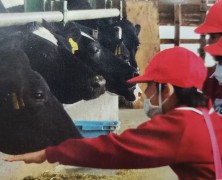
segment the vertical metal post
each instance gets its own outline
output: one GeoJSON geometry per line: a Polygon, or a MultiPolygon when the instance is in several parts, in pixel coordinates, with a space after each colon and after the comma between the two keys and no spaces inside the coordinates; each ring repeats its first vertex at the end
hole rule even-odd
{"type": "Polygon", "coordinates": [[[92,8],[92,9],[96,9],[96,4],[97,4],[96,0],[88,0],[89,3],[92,8]]]}
{"type": "Polygon", "coordinates": [[[112,0],[106,0],[105,3],[105,9],[107,9],[112,8],[113,4],[112,5],[112,0]]]}
{"type": "Polygon", "coordinates": [[[124,19],[123,18],[123,0],[120,0],[120,20],[124,19]]]}
{"type": "Polygon", "coordinates": [[[52,0],[50,2],[50,6],[49,10],[52,11],[54,10],[55,2],[56,1],[52,0]]]}
{"type": "Polygon", "coordinates": [[[67,18],[68,6],[67,8],[68,4],[66,0],[64,0],[63,3],[63,10],[62,8],[63,16],[63,23],[65,27],[65,23],[66,24],[68,20],[67,18]]]}
{"type": "Polygon", "coordinates": [[[63,9],[64,1],[66,0],[50,0],[49,7],[48,9],[51,11],[62,11],[63,9]]]}

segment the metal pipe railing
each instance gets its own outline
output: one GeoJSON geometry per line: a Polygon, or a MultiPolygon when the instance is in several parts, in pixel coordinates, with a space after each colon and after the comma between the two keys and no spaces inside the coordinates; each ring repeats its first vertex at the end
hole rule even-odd
{"type": "Polygon", "coordinates": [[[69,11],[65,12],[68,14],[66,16],[68,21],[71,20],[76,20],[93,19],[106,18],[111,17],[115,17],[120,15],[120,13],[118,9],[98,9],[94,10],[77,10],[69,11]]]}
{"type": "Polygon", "coordinates": [[[44,19],[48,21],[49,22],[59,22],[63,20],[63,15],[61,12],[57,11],[53,12],[41,12],[23,13],[1,13],[0,16],[0,27],[16,25],[22,25],[31,22],[35,21],[40,22],[42,22],[42,19],[44,19]]]}
{"type": "Polygon", "coordinates": [[[62,21],[66,22],[72,20],[76,20],[95,19],[112,17],[116,17],[120,15],[120,13],[118,9],[93,9],[91,10],[76,10],[60,12],[60,11],[39,12],[35,12],[17,13],[1,13],[0,16],[0,27],[16,25],[22,25],[31,22],[35,21],[40,22],[44,19],[49,22],[58,22],[62,21]]]}

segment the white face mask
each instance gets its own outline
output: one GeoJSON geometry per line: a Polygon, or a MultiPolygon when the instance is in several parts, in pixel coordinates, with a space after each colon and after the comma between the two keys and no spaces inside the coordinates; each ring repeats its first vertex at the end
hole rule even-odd
{"type": "Polygon", "coordinates": [[[151,99],[154,97],[155,93],[149,98],[145,99],[144,102],[144,111],[147,116],[151,118],[155,115],[160,114],[164,113],[163,112],[162,109],[162,105],[165,103],[168,98],[166,99],[162,102],[161,95],[161,84],[159,84],[159,105],[154,105],[151,103],[151,99]]]}
{"type": "Polygon", "coordinates": [[[155,95],[153,95],[149,98],[144,100],[144,111],[147,116],[151,118],[155,115],[160,114],[162,114],[162,106],[158,105],[152,105],[151,100],[150,102],[151,98],[155,95]]]}
{"type": "Polygon", "coordinates": [[[215,71],[211,77],[214,76],[218,81],[220,86],[221,84],[222,86],[222,65],[217,64],[219,65],[216,66],[216,70],[215,71]]]}

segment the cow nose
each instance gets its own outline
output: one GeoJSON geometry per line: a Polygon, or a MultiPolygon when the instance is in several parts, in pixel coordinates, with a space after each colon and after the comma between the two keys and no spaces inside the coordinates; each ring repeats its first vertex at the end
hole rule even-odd
{"type": "Polygon", "coordinates": [[[105,87],[106,81],[103,76],[97,75],[95,78],[95,80],[93,84],[94,87],[105,87]]]}
{"type": "Polygon", "coordinates": [[[124,61],[129,62],[130,56],[126,54],[123,54],[122,56],[123,60],[126,60],[124,61]]]}
{"type": "Polygon", "coordinates": [[[139,68],[134,68],[133,77],[136,77],[140,75],[140,71],[139,68]]]}
{"type": "Polygon", "coordinates": [[[133,77],[135,77],[139,76],[139,72],[137,71],[135,71],[133,75],[133,77]]]}

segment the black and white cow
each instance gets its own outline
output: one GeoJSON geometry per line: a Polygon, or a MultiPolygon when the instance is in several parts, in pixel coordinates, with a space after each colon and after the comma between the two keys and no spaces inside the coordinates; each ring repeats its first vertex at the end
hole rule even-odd
{"type": "Polygon", "coordinates": [[[0,51],[0,126],[0,151],[9,154],[18,154],[36,151],[44,148],[50,145],[55,145],[69,138],[81,138],[81,136],[77,129],[63,107],[52,94],[47,84],[40,74],[32,70],[29,64],[29,59],[22,49],[7,49],[0,51]]]}
{"type": "MultiPolygon", "coordinates": [[[[81,59],[74,54],[72,54],[72,49],[69,43],[68,39],[57,39],[44,27],[37,23],[30,23],[23,26],[16,26],[4,28],[0,29],[1,35],[3,35],[0,40],[0,50],[3,49],[16,47],[22,48],[28,56],[30,61],[31,67],[42,75],[48,84],[52,92],[57,98],[60,102],[65,104],[74,103],[82,99],[86,100],[93,99],[98,97],[105,92],[105,79],[101,76],[94,72],[87,64],[83,63],[81,59]]],[[[73,32],[79,36],[78,31],[73,32]]],[[[89,53],[85,49],[84,53],[89,53]]],[[[91,56],[86,57],[90,58],[91,56]]],[[[92,49],[94,48],[92,45],[92,49]]]]}
{"type": "MultiPolygon", "coordinates": [[[[136,69],[138,69],[137,63],[135,58],[138,46],[139,46],[139,40],[138,36],[141,28],[139,24],[135,25],[131,22],[125,17],[121,20],[117,17],[115,18],[104,18],[95,20],[91,20],[75,21],[77,22],[87,27],[88,27],[88,31],[86,27],[85,29],[88,33],[94,34],[93,33],[89,31],[93,31],[98,30],[98,39],[101,44],[113,52],[119,54],[120,58],[126,61],[129,60],[129,63],[136,69]]],[[[68,4],[68,9],[70,10],[74,10],[79,9],[77,10],[86,9],[92,9],[92,8],[87,0],[67,0],[68,4]]],[[[125,4],[125,0],[123,0],[122,3],[125,4]]],[[[96,2],[99,3],[104,3],[102,2],[96,2]]],[[[138,73],[140,72],[135,72],[138,73]]]]}
{"type": "MultiPolygon", "coordinates": [[[[107,74],[107,70],[103,68],[94,67],[93,69],[100,70],[100,73],[105,77],[106,75],[106,79],[107,83],[106,87],[108,91],[113,92],[119,95],[126,97],[126,99],[131,100],[129,101],[134,100],[135,97],[132,91],[135,88],[131,85],[127,85],[125,82],[127,79],[132,77],[138,75],[137,67],[133,66],[136,64],[136,61],[132,67],[132,61],[135,61],[135,51],[127,48],[126,47],[123,42],[123,38],[116,38],[116,29],[119,29],[119,27],[110,25],[110,19],[106,19],[106,20],[99,21],[95,20],[83,21],[81,22],[86,22],[87,26],[97,28],[97,25],[98,26],[102,33],[99,33],[98,40],[99,38],[100,43],[112,52],[116,54],[119,59],[120,60],[126,62],[122,64],[128,63],[131,67],[129,68],[128,66],[124,65],[125,69],[123,69],[121,73],[119,75],[115,74],[117,72],[111,74],[109,71],[107,74]],[[104,26],[104,23],[108,25],[110,26],[104,26]],[[108,31],[107,33],[108,29],[112,29],[109,32],[108,31]],[[114,76],[109,76],[112,75],[114,74],[116,75],[114,76]]],[[[70,10],[77,9],[89,9],[91,8],[88,2],[84,0],[83,1],[75,0],[71,0],[73,1],[68,1],[68,7],[70,10]]],[[[101,46],[97,46],[97,48],[91,48],[90,52],[93,52],[98,51],[98,47],[100,47],[101,46]]],[[[104,57],[108,57],[108,51],[106,51],[106,55],[102,56],[104,57]]],[[[136,45],[132,45],[132,46],[137,48],[138,44],[136,41],[136,45]]],[[[98,62],[99,62],[101,58],[99,59],[95,59],[97,63],[98,62]]],[[[118,66],[118,63],[114,62],[116,63],[111,63],[118,66]]],[[[63,42],[65,41],[60,41],[60,43],[67,44],[63,42]]],[[[107,64],[107,61],[103,61],[108,65],[112,65],[111,64],[107,64]]],[[[99,53],[94,53],[93,56],[96,57],[95,55],[99,53]]],[[[79,50],[78,52],[85,52],[80,50],[79,50]]],[[[50,86],[52,90],[53,92],[53,88],[50,86]]],[[[60,99],[58,95],[56,95],[56,96],[60,99]]],[[[80,53],[85,55],[88,54],[80,53]]],[[[49,85],[51,84],[47,81],[49,85]]],[[[64,101],[59,100],[62,102],[64,101]]],[[[89,65],[89,63],[86,64],[89,65]]],[[[126,37],[128,36],[123,36],[126,37]]],[[[83,57],[82,55],[80,56],[83,57]]],[[[108,58],[111,59],[113,58],[108,58]]],[[[89,61],[92,62],[94,61],[89,61]]],[[[110,69],[112,68],[107,68],[110,69]]],[[[70,102],[65,102],[68,103],[70,102]]]]}
{"type": "Polygon", "coordinates": [[[99,31],[97,30],[86,26],[81,23],[80,25],[79,21],[77,24],[75,21],[76,26],[83,32],[90,35],[94,38],[98,40],[101,44],[101,45],[105,47],[109,50],[119,58],[124,61],[128,63],[130,63],[130,53],[129,51],[123,42],[123,40],[121,36],[121,31],[123,30],[119,28],[121,27],[115,27],[107,26],[107,28],[106,32],[99,31]]]}
{"type": "Polygon", "coordinates": [[[132,66],[136,69],[138,69],[137,62],[135,56],[136,58],[136,54],[139,44],[139,36],[138,38],[141,28],[142,27],[138,24],[134,25],[133,23],[126,19],[121,19],[123,20],[113,22],[111,25],[113,28],[116,27],[120,27],[122,30],[122,40],[124,44],[127,48],[129,52],[130,56],[129,61],[132,66]]]}
{"type": "MultiPolygon", "coordinates": [[[[127,62],[122,60],[113,53],[108,49],[100,45],[100,44],[97,40],[83,32],[80,30],[78,25],[74,22],[68,22],[63,28],[56,23],[46,23],[45,21],[46,25],[45,26],[53,33],[58,40],[61,38],[65,37],[66,41],[63,38],[62,42],[66,42],[71,38],[75,40],[78,45],[78,50],[75,51],[74,55],[78,57],[83,62],[91,67],[94,71],[103,76],[106,80],[106,90],[115,94],[123,96],[128,100],[132,101],[136,98],[133,93],[134,85],[126,83],[126,80],[135,76],[135,69],[127,62]],[[81,35],[78,35],[78,30],[81,35]]],[[[70,48],[68,45],[65,47],[70,48]]]]}
{"type": "Polygon", "coordinates": [[[101,44],[105,47],[109,49],[116,54],[117,51],[117,53],[121,59],[128,62],[131,66],[135,68],[135,73],[138,73],[138,68],[135,56],[139,45],[139,40],[138,36],[140,31],[140,25],[133,25],[129,20],[125,19],[120,20],[112,22],[112,21],[107,20],[103,19],[105,20],[98,20],[98,31],[99,31],[98,35],[98,39],[101,44]]]}
{"type": "Polygon", "coordinates": [[[133,92],[134,85],[126,83],[126,80],[134,76],[134,69],[127,63],[122,61],[112,53],[112,52],[100,45],[100,43],[88,35],[82,32],[76,27],[74,22],[68,22],[64,28],[63,23],[50,23],[44,22],[44,27],[38,23],[30,23],[20,27],[20,31],[17,29],[14,33],[0,40],[0,49],[13,46],[20,47],[26,52],[30,60],[31,67],[42,75],[50,86],[51,90],[61,103],[70,103],[77,102],[77,100],[85,99],[94,97],[90,91],[98,96],[105,92],[104,87],[105,86],[107,91],[123,96],[130,101],[135,99],[133,92]],[[89,66],[95,73],[103,76],[97,76],[90,86],[86,83],[92,82],[92,72],[91,74],[87,71],[80,68],[80,65],[89,66]],[[48,38],[53,35],[50,41],[45,39],[45,35],[48,38]],[[105,78],[106,84],[103,78],[105,78]]]}

